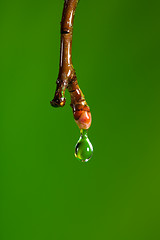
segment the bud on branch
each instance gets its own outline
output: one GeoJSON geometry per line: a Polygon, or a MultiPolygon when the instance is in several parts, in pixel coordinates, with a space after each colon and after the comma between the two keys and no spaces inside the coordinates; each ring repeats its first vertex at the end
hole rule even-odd
{"type": "Polygon", "coordinates": [[[65,96],[65,91],[67,88],[69,92],[71,97],[71,105],[73,112],[74,118],[77,124],[80,129],[87,129],[90,127],[91,123],[91,116],[90,109],[80,88],[77,81],[76,73],[72,64],[72,43],[73,25],[76,8],[79,0],[65,0],[64,5],[61,24],[61,41],[60,60],[59,73],[57,81],[57,86],[54,98],[51,102],[52,107],[62,107],[64,106],[66,101],[65,96]]]}

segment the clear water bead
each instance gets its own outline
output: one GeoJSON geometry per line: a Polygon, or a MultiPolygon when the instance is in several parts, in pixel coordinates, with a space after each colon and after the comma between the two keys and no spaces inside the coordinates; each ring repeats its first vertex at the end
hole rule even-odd
{"type": "Polygon", "coordinates": [[[93,154],[93,147],[89,139],[87,134],[87,130],[83,129],[80,130],[81,134],[80,139],[78,141],[75,148],[75,157],[79,160],[83,162],[88,162],[89,158],[90,160],[93,154]]]}

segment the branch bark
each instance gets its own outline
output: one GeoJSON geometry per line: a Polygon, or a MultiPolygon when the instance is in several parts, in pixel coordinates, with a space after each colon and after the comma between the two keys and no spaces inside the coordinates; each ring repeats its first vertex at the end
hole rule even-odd
{"type": "Polygon", "coordinates": [[[87,129],[90,127],[91,123],[91,116],[90,109],[80,88],[78,84],[75,70],[72,64],[72,43],[73,25],[76,8],[79,0],[65,0],[64,5],[61,23],[61,39],[60,60],[59,71],[56,90],[53,100],[51,101],[51,105],[54,107],[62,107],[64,106],[66,101],[65,94],[67,88],[69,92],[71,97],[71,105],[73,112],[74,118],[77,124],[80,129],[87,129]]]}

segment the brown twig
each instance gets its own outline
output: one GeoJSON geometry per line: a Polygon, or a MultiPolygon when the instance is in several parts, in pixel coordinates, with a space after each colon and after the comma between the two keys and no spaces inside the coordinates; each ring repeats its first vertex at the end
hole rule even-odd
{"type": "Polygon", "coordinates": [[[74,118],[79,128],[83,129],[87,129],[90,127],[91,123],[91,116],[90,109],[86,102],[85,98],[80,88],[79,87],[77,80],[76,73],[72,64],[72,43],[73,25],[76,8],[79,0],[65,0],[64,5],[61,24],[61,41],[60,60],[59,73],[57,81],[57,86],[54,98],[51,102],[52,107],[62,107],[64,106],[66,101],[65,96],[65,91],[67,88],[70,93],[71,99],[71,105],[73,112],[74,118]]]}

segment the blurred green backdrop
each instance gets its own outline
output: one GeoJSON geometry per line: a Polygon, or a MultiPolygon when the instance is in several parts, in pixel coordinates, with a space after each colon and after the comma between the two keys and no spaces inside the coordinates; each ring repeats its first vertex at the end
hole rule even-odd
{"type": "Polygon", "coordinates": [[[160,207],[160,91],[160,27],[159,1],[127,1],[109,0],[93,1],[81,0],[77,9],[74,27],[73,52],[73,61],[81,87],[91,108],[94,123],[89,131],[89,136],[94,146],[94,156],[91,161],[86,164],[80,163],[74,156],[74,147],[79,137],[79,131],[73,119],[69,96],[66,107],[62,109],[54,109],[50,105],[55,89],[59,66],[60,24],[63,6],[63,0],[22,0],[8,1],[0,0],[0,100],[1,106],[0,115],[0,188],[0,240],[7,240],[65,240],[93,239],[126,240],[155,240],[160,239],[159,225],[160,207]]]}

